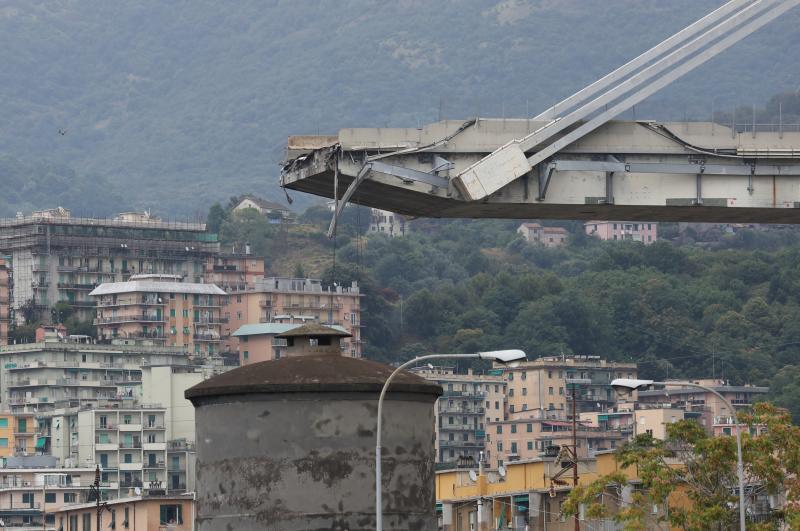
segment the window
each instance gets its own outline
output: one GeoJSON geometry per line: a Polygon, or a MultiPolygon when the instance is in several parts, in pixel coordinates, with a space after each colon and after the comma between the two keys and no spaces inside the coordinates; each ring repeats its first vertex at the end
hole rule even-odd
{"type": "Polygon", "coordinates": [[[522,394],[523,396],[527,396],[527,388],[523,388],[522,390],[522,394]]]}
{"type": "Polygon", "coordinates": [[[175,524],[183,524],[181,509],[181,505],[160,505],[160,525],[175,524]]]}
{"type": "Polygon", "coordinates": [[[513,397],[514,395],[514,390],[515,389],[511,388],[508,393],[509,397],[513,397]]]}
{"type": "Polygon", "coordinates": [[[497,425],[496,428],[496,433],[498,434],[502,434],[502,425],[497,425]]]}
{"type": "Polygon", "coordinates": [[[503,451],[503,446],[502,441],[498,441],[497,444],[497,451],[499,452],[503,451]]]}
{"type": "Polygon", "coordinates": [[[45,503],[56,503],[56,493],[54,492],[46,492],[45,495],[45,503]]]}
{"type": "Polygon", "coordinates": [[[509,407],[509,411],[510,413],[514,413],[515,409],[515,406],[514,405],[510,405],[509,407]]]}
{"type": "Polygon", "coordinates": [[[452,417],[448,417],[448,424],[452,425],[453,423],[454,425],[454,418],[452,417]]]}
{"type": "Polygon", "coordinates": [[[243,354],[243,358],[244,360],[248,360],[249,358],[249,351],[244,351],[243,354]]]}
{"type": "Polygon", "coordinates": [[[70,515],[69,520],[69,531],[78,531],[78,516],[76,515],[70,515]]]}
{"type": "Polygon", "coordinates": [[[514,377],[513,379],[513,372],[509,372],[508,375],[508,381],[513,381],[514,377]]]}
{"type": "Polygon", "coordinates": [[[454,439],[454,432],[453,434],[452,432],[448,434],[448,439],[449,441],[453,441],[454,439]]]}
{"type": "Polygon", "coordinates": [[[548,393],[549,395],[553,395],[554,393],[554,389],[553,387],[549,387],[548,389],[548,393]]]}
{"type": "Polygon", "coordinates": [[[499,408],[499,403],[500,402],[496,401],[494,403],[494,407],[497,411],[499,408]]]}
{"type": "Polygon", "coordinates": [[[552,370],[548,370],[548,378],[552,378],[553,376],[553,372],[552,370]]]}
{"type": "Polygon", "coordinates": [[[182,312],[182,317],[184,318],[188,318],[189,316],[189,314],[188,309],[183,309],[182,312]]]}
{"type": "Polygon", "coordinates": [[[559,395],[564,395],[564,389],[563,387],[559,387],[559,395]]]}
{"type": "Polygon", "coordinates": [[[127,425],[131,424],[132,420],[132,416],[130,415],[124,415],[123,419],[123,423],[127,425]]]}
{"type": "Polygon", "coordinates": [[[18,419],[18,431],[19,433],[23,433],[27,432],[27,420],[25,419],[18,419]]]}
{"type": "Polygon", "coordinates": [[[522,371],[521,376],[521,380],[526,380],[527,373],[525,372],[527,371],[522,371]]]}
{"type": "Polygon", "coordinates": [[[517,444],[516,442],[512,442],[511,445],[511,454],[517,454],[518,452],[517,444]]]}
{"type": "Polygon", "coordinates": [[[85,531],[91,531],[92,525],[92,514],[88,512],[82,514],[82,530],[85,531]]]}
{"type": "Polygon", "coordinates": [[[8,418],[0,418],[0,428],[4,428],[8,427],[8,418]]]}
{"type": "Polygon", "coordinates": [[[132,463],[132,454],[128,453],[125,453],[124,456],[124,463],[132,463]]]}
{"type": "Polygon", "coordinates": [[[526,430],[529,434],[530,433],[533,431],[532,428],[532,424],[530,423],[529,422],[526,426],[526,430]]]}
{"type": "Polygon", "coordinates": [[[511,425],[510,429],[511,433],[517,433],[517,428],[516,424],[511,424],[511,425]]]}
{"type": "Polygon", "coordinates": [[[75,503],[76,501],[76,493],[64,493],[63,499],[64,503],[75,503]]]}
{"type": "Polygon", "coordinates": [[[8,438],[0,438],[0,448],[7,448],[8,446],[8,438]]]}
{"type": "Polygon", "coordinates": [[[170,311],[170,317],[176,317],[176,310],[173,308],[171,308],[170,311]]]}
{"type": "Polygon", "coordinates": [[[528,441],[527,444],[527,450],[531,451],[532,449],[533,451],[533,443],[532,441],[528,441]]]}
{"type": "Polygon", "coordinates": [[[495,385],[494,388],[495,393],[498,393],[499,391],[499,385],[495,385]]]}
{"type": "Polygon", "coordinates": [[[34,497],[33,493],[27,492],[23,493],[22,494],[22,500],[23,504],[30,504],[32,508],[34,501],[34,497]]]}
{"type": "Polygon", "coordinates": [[[129,509],[127,506],[124,510],[124,515],[123,526],[127,528],[128,526],[129,528],[129,509]]]}

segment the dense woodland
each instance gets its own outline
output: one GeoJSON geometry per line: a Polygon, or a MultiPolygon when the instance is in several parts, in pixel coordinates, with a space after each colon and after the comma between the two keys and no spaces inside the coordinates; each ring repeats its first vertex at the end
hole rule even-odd
{"type": "Polygon", "coordinates": [[[732,382],[770,385],[777,403],[791,408],[800,421],[800,234],[792,228],[771,228],[765,231],[743,230],[734,234],[716,234],[712,241],[701,242],[691,229],[679,234],[676,225],[662,224],[660,233],[671,240],[648,246],[635,242],[601,242],[585,235],[577,222],[560,223],[572,233],[567,246],[551,249],[525,242],[516,232],[519,221],[450,221],[416,220],[411,236],[391,239],[382,235],[356,236],[364,232],[369,221],[365,210],[352,207],[334,243],[323,236],[330,214],[323,208],[311,208],[301,218],[302,225],[286,230],[245,214],[234,215],[219,206],[217,221],[224,240],[231,242],[242,236],[253,242],[256,251],[267,255],[267,264],[275,273],[321,274],[326,281],[344,283],[357,279],[366,293],[363,315],[368,357],[392,362],[426,352],[469,352],[502,348],[523,348],[530,357],[565,354],[597,355],[607,359],[639,362],[642,375],[649,378],[718,377],[732,382]],[[312,248],[324,271],[302,262],[280,262],[284,253],[295,247],[312,248]]]}
{"type": "MultiPolygon", "coordinates": [[[[281,200],[276,178],[288,134],[334,133],[341,127],[415,126],[442,118],[533,115],[583,87],[724,3],[720,0],[520,0],[399,1],[343,0],[332,5],[317,1],[273,0],[197,1],[108,0],[54,1],[4,0],[0,5],[0,96],[0,155],[17,158],[23,168],[0,164],[0,181],[15,193],[0,198],[0,215],[60,204],[81,213],[107,215],[119,210],[149,209],[164,217],[202,216],[215,198],[246,192],[281,200]],[[37,168],[54,166],[68,181],[18,183],[18,176],[40,175],[37,168]]],[[[724,123],[723,111],[742,106],[737,122],[750,122],[753,103],[761,107],[772,94],[798,90],[797,70],[791,59],[800,55],[800,10],[795,10],[636,108],[637,119],[709,119],[714,109],[724,123]]],[[[798,111],[785,108],[787,122],[797,122],[798,111]]]]}

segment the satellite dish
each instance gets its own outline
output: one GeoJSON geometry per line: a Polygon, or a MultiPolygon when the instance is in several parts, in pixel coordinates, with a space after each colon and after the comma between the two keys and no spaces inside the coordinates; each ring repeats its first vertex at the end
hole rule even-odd
{"type": "Polygon", "coordinates": [[[506,468],[502,465],[498,467],[498,472],[501,478],[505,478],[507,474],[506,468]]]}
{"type": "Polygon", "coordinates": [[[142,491],[140,487],[135,487],[134,491],[136,496],[141,496],[142,491]]]}
{"type": "Polygon", "coordinates": [[[469,477],[471,481],[476,482],[478,477],[475,471],[473,470],[469,470],[469,477]]]}

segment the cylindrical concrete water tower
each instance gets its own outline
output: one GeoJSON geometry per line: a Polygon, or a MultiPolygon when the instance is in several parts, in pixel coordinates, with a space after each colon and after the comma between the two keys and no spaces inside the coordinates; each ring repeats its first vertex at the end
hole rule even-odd
{"type": "MultiPolygon", "coordinates": [[[[350,334],[312,323],[283,334],[288,344],[285,358],[242,367],[208,380],[185,392],[196,408],[197,450],[197,530],[202,531],[374,530],[375,477],[374,472],[376,415],[379,392],[393,368],[379,363],[342,356],[339,339],[350,334]]],[[[384,406],[383,443],[383,485],[384,530],[436,530],[434,479],[434,404],[442,387],[407,372],[394,379],[384,406]]]]}

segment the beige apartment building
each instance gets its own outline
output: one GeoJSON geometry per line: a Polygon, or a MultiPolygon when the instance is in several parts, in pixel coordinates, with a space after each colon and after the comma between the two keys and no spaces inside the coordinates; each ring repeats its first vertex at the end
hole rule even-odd
{"type": "MultiPolygon", "coordinates": [[[[488,423],[486,438],[486,459],[491,469],[514,461],[536,459],[549,452],[558,451],[559,447],[573,445],[572,421],[541,418],[522,418],[488,423]]],[[[593,457],[597,452],[614,449],[627,438],[621,433],[590,426],[582,422],[577,422],[576,428],[577,450],[579,458],[593,457]]]]}
{"type": "Polygon", "coordinates": [[[177,495],[150,494],[141,496],[135,495],[108,501],[106,510],[102,513],[100,529],[96,527],[96,504],[86,503],[63,507],[53,513],[57,528],[63,531],[102,531],[111,530],[134,531],[191,531],[195,529],[194,523],[195,511],[193,494],[177,495]]]}
{"type": "Polygon", "coordinates": [[[578,413],[589,411],[608,411],[616,402],[618,397],[610,385],[615,378],[636,378],[638,365],[631,363],[621,363],[604,360],[597,356],[553,356],[524,362],[514,367],[502,367],[507,387],[508,413],[510,418],[525,417],[534,411],[543,412],[543,417],[555,419],[571,417],[571,392],[567,384],[567,379],[586,379],[592,382],[578,387],[577,404],[578,413]]]}
{"type": "Polygon", "coordinates": [[[484,450],[487,435],[486,426],[493,419],[505,419],[505,384],[501,371],[492,370],[484,374],[468,369],[466,373],[458,373],[454,367],[419,367],[412,370],[417,374],[442,386],[443,394],[437,401],[435,410],[436,426],[436,447],[438,463],[478,463],[480,452],[484,450]]]}
{"type": "Polygon", "coordinates": [[[182,282],[180,276],[168,275],[133,275],[129,281],[103,284],[94,289],[89,295],[97,302],[97,315],[94,322],[97,327],[98,338],[107,341],[120,338],[139,340],[154,344],[182,348],[195,355],[206,356],[220,352],[227,333],[222,327],[228,320],[221,315],[228,294],[213,284],[182,282]]]}
{"type": "Polygon", "coordinates": [[[55,513],[68,505],[87,502],[89,486],[94,480],[95,468],[40,468],[0,468],[0,518],[6,528],[23,529],[57,529],[55,513]]]}
{"type": "MultiPolygon", "coordinates": [[[[717,418],[733,417],[735,414],[714,394],[701,389],[693,388],[670,387],[666,389],[647,390],[638,392],[638,401],[643,405],[667,405],[694,414],[698,420],[709,432],[713,432],[713,427],[717,418]]],[[[713,379],[693,380],[692,382],[710,387],[719,393],[730,402],[736,411],[749,409],[755,402],[766,397],[769,388],[748,385],[732,386],[721,380],[713,379]]]]}
{"type": "Polygon", "coordinates": [[[629,438],[646,433],[657,439],[666,439],[666,425],[690,418],[696,418],[696,415],[686,411],[668,406],[647,405],[643,406],[637,404],[637,409],[630,408],[626,409],[620,408],[616,411],[602,412],[588,412],[579,414],[581,422],[590,427],[608,431],[616,431],[621,433],[625,438],[629,438]]]}
{"type": "Polygon", "coordinates": [[[314,322],[330,326],[336,325],[341,326],[353,336],[342,342],[351,357],[362,357],[364,341],[362,336],[361,309],[361,294],[358,285],[354,282],[348,287],[343,286],[323,287],[321,280],[268,277],[257,280],[255,286],[244,291],[230,294],[225,312],[226,325],[223,332],[229,337],[223,344],[227,352],[235,352],[237,348],[236,339],[230,336],[244,325],[266,323],[301,324],[307,322],[314,322]]]}
{"type": "Polygon", "coordinates": [[[244,291],[255,286],[256,282],[264,277],[264,258],[251,255],[248,246],[243,254],[228,253],[209,256],[206,260],[203,276],[204,283],[213,284],[217,286],[228,293],[233,292],[244,291]]]}
{"type": "Polygon", "coordinates": [[[549,247],[556,247],[564,245],[569,237],[569,233],[566,229],[559,227],[545,227],[538,223],[523,223],[518,227],[517,232],[522,235],[525,240],[530,243],[537,243],[549,247]]]}

